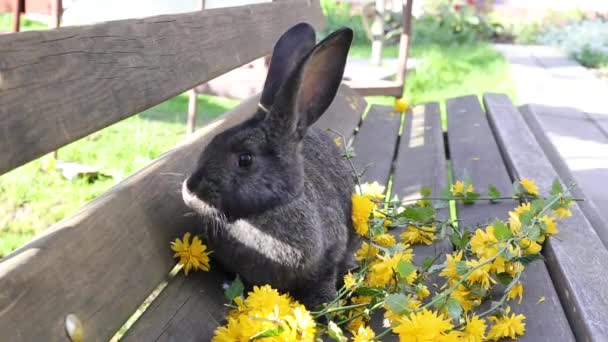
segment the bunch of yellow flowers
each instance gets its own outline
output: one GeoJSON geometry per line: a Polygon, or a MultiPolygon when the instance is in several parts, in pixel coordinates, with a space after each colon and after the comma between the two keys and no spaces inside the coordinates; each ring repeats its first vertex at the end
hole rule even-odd
{"type": "MultiPolygon", "coordinates": [[[[547,237],[558,233],[555,221],[569,216],[572,199],[565,196],[560,184],[555,182],[550,197],[541,199],[535,182],[525,178],[515,183],[516,195],[507,198],[524,202],[509,212],[508,221],[497,220],[473,233],[451,221],[436,220],[429,189],[422,191],[423,197],[412,205],[404,206],[400,201],[386,201],[384,187],[377,183],[358,185],[352,197],[352,221],[354,229],[364,241],[354,255],[360,265],[344,276],[343,286],[338,292],[336,298],[316,311],[310,311],[286,294],[282,294],[268,285],[256,287],[245,297],[241,291],[230,296],[232,308],[225,324],[216,330],[213,341],[314,341],[324,334],[339,342],[351,340],[357,342],[382,340],[387,334],[396,334],[400,341],[481,341],[509,338],[514,339],[525,333],[525,315],[511,312],[509,301],[522,301],[524,289],[520,277],[529,263],[542,258],[540,252],[547,237]],[[454,243],[455,251],[445,256],[445,262],[437,263],[439,257],[425,259],[421,265],[415,265],[412,244],[430,244],[448,237],[454,243]],[[372,313],[383,310],[383,331],[374,331],[370,326],[372,313]],[[497,296],[501,299],[484,312],[478,310],[485,299],[497,296]],[[401,234],[393,232],[398,227],[401,234]]],[[[186,273],[191,269],[209,270],[208,252],[197,236],[189,243],[190,234],[186,234],[182,242],[179,238],[171,245],[186,273]]],[[[467,205],[482,200],[496,201],[503,198],[491,185],[488,199],[476,193],[472,182],[458,180],[445,192],[451,196],[440,200],[461,201],[467,205]]]]}

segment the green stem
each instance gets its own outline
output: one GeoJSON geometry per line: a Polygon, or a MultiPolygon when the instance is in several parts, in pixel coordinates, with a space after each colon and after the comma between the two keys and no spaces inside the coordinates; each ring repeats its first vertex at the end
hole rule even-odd
{"type": "Polygon", "coordinates": [[[340,307],[327,309],[328,310],[324,310],[317,312],[312,312],[312,314],[315,318],[322,315],[334,312],[337,312],[356,308],[366,306],[370,303],[363,303],[361,304],[357,304],[340,307]]]}

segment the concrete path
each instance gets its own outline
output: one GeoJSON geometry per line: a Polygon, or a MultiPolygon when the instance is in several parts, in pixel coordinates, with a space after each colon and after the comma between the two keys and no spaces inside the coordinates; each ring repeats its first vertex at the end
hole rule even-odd
{"type": "Polygon", "coordinates": [[[608,81],[597,78],[594,73],[586,69],[554,48],[539,46],[496,45],[497,49],[507,58],[511,65],[511,72],[516,87],[517,105],[530,104],[539,104],[553,107],[538,111],[540,125],[569,168],[576,182],[595,205],[600,216],[608,224],[608,81]]]}

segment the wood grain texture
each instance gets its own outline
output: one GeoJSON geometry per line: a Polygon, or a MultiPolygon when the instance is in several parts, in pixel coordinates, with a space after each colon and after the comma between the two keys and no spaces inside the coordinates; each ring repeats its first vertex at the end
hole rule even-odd
{"type": "MultiPolygon", "coordinates": [[[[397,194],[401,200],[420,198],[420,189],[425,186],[433,188],[432,197],[441,197],[442,190],[446,187],[448,176],[440,111],[437,103],[413,106],[406,114],[393,175],[393,181],[392,194],[397,194]]],[[[445,254],[452,252],[452,246],[448,239],[440,242],[436,242],[431,245],[416,245],[414,248],[416,264],[421,264],[425,257],[443,255],[437,263],[445,259],[445,254]]],[[[449,209],[438,209],[436,214],[438,219],[443,220],[449,218],[449,209]]]]}
{"type": "MultiPolygon", "coordinates": [[[[508,172],[484,112],[476,96],[468,96],[447,100],[448,131],[448,137],[454,180],[469,177],[479,193],[487,194],[489,184],[494,184],[504,196],[512,195],[511,179],[508,172]]],[[[511,306],[515,312],[522,313],[526,316],[526,334],[517,341],[574,341],[573,335],[548,271],[544,262],[538,261],[527,266],[522,279],[524,287],[524,300],[521,305],[511,301],[511,306]],[[537,301],[543,295],[546,299],[540,306],[537,301]]],[[[512,201],[504,201],[497,204],[477,203],[471,206],[457,205],[458,217],[461,223],[473,229],[475,223],[490,223],[496,218],[507,219],[507,212],[519,204],[512,201]]]]}
{"type": "Polygon", "coordinates": [[[388,96],[401,97],[403,94],[403,84],[398,82],[387,80],[382,80],[368,79],[366,80],[354,80],[344,81],[347,85],[358,92],[362,96],[388,96]]]}
{"type": "Polygon", "coordinates": [[[540,105],[527,105],[522,110],[524,117],[552,165],[563,181],[567,184],[576,184],[571,190],[574,196],[587,199],[578,205],[597,233],[604,245],[608,247],[608,214],[601,215],[601,200],[605,198],[605,188],[607,183],[600,182],[607,177],[601,165],[607,152],[599,152],[608,150],[608,138],[597,124],[590,115],[573,108],[561,107],[552,107],[540,105]],[[565,149],[577,149],[579,152],[565,151],[563,159],[561,151],[565,149]],[[567,138],[569,143],[563,143],[567,138]],[[594,165],[587,162],[593,161],[594,165]]]}
{"type": "MultiPolygon", "coordinates": [[[[226,301],[221,288],[222,282],[227,279],[225,274],[216,268],[212,272],[186,279],[182,276],[173,279],[166,288],[127,333],[123,340],[132,341],[205,341],[210,339],[216,327],[222,323],[226,311],[223,305],[226,301]]],[[[366,107],[365,101],[346,86],[342,86],[336,98],[326,113],[315,123],[316,127],[337,131],[347,136],[352,135],[366,107]]]]}
{"type": "Polygon", "coordinates": [[[387,185],[398,139],[399,128],[401,117],[401,113],[397,113],[390,107],[386,106],[372,105],[355,138],[354,145],[353,145],[356,156],[353,161],[356,167],[358,172],[365,172],[361,180],[363,182],[372,182],[376,181],[383,185],[387,185]]]}
{"type": "MultiPolygon", "coordinates": [[[[608,335],[608,289],[606,282],[608,252],[577,203],[571,209],[573,216],[559,223],[560,235],[556,238],[551,238],[545,243],[544,252],[551,275],[577,340],[582,341],[604,341],[608,335]]],[[[505,95],[485,94],[484,99],[490,121],[511,172],[517,177],[527,177],[536,181],[542,193],[550,192],[552,181],[561,177],[552,165],[548,154],[552,152],[546,150],[547,137],[543,137],[542,132],[536,130],[540,127],[530,125],[533,115],[529,108],[520,114],[505,95]]]]}
{"type": "Polygon", "coordinates": [[[191,88],[270,52],[274,43],[285,30],[301,21],[307,21],[320,29],[324,21],[318,0],[287,0],[274,3],[267,3],[147,18],[116,21],[89,26],[68,27],[55,30],[27,32],[0,36],[0,174],[118,121],[162,102],[191,88]]]}

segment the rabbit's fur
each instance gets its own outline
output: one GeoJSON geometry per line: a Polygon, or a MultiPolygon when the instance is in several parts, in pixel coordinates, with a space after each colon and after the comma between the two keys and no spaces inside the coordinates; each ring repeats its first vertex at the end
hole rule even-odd
{"type": "Polygon", "coordinates": [[[310,25],[302,23],[291,28],[280,38],[275,47],[259,108],[252,118],[215,136],[200,156],[196,169],[183,184],[183,196],[186,204],[203,216],[207,240],[213,252],[213,259],[230,271],[238,274],[249,284],[268,284],[282,291],[286,291],[310,308],[329,300],[335,295],[337,284],[348,267],[353,265],[353,253],[357,243],[351,220],[351,196],[354,185],[354,177],[333,140],[327,133],[311,126],[324,112],[334,99],[343,74],[347,54],[352,38],[352,32],[349,28],[337,31],[315,46],[315,32],[310,25]]]}

